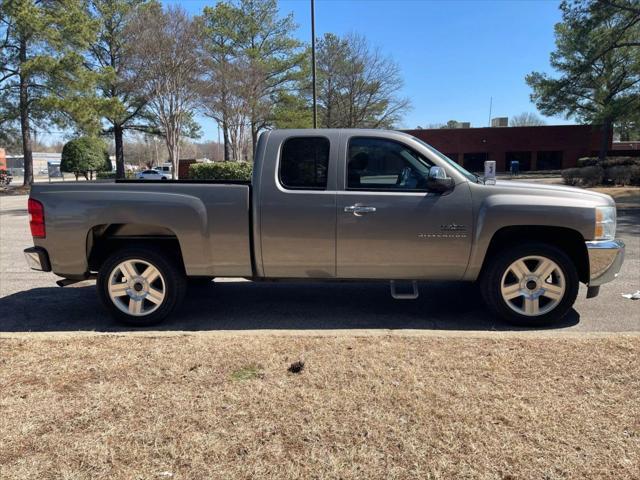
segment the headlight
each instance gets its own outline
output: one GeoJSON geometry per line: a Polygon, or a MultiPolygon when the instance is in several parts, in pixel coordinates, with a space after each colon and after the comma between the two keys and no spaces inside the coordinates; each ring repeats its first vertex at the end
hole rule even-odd
{"type": "Polygon", "coordinates": [[[595,212],[595,226],[594,239],[599,240],[613,240],[615,236],[616,226],[616,207],[596,207],[595,212]]]}

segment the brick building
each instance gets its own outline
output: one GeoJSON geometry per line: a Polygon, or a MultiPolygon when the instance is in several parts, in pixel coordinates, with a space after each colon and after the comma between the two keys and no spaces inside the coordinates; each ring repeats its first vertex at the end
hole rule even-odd
{"type": "MultiPolygon", "coordinates": [[[[576,166],[578,158],[597,155],[600,143],[600,126],[584,125],[565,125],[559,126],[460,128],[403,130],[405,132],[414,135],[448,156],[469,170],[478,172],[484,170],[483,163],[487,160],[495,160],[497,171],[508,170],[511,160],[519,160],[521,170],[556,170],[576,166]]],[[[611,149],[611,139],[608,148],[611,149]]]]}

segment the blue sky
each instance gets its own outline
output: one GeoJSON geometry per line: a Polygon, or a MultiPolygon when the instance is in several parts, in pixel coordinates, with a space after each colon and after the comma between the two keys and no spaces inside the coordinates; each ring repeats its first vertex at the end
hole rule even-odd
{"type": "MultiPolygon", "coordinates": [[[[547,0],[316,0],[316,32],[318,37],[327,32],[342,34],[357,31],[399,64],[404,80],[403,95],[411,99],[413,107],[400,126],[406,128],[446,122],[451,119],[471,122],[472,126],[480,127],[488,125],[490,97],[493,98],[492,116],[510,116],[527,111],[537,111],[529,99],[530,90],[523,79],[526,74],[535,70],[550,72],[549,54],[554,48],[553,26],[560,20],[559,1],[547,0]]],[[[310,13],[309,0],[279,0],[281,14],[292,12],[299,27],[294,35],[307,42],[310,38],[310,13]]],[[[191,14],[198,14],[205,5],[214,5],[214,0],[163,1],[181,5],[191,14]]],[[[203,127],[204,139],[217,139],[216,123],[199,117],[203,127]]],[[[560,117],[546,119],[549,124],[571,123],[560,117]]]]}

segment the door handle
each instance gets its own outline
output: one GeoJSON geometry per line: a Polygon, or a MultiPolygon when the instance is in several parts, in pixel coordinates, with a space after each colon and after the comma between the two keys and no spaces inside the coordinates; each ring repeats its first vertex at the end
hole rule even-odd
{"type": "Polygon", "coordinates": [[[352,213],[356,216],[361,216],[364,214],[371,213],[375,213],[376,211],[376,207],[367,206],[353,205],[351,206],[344,207],[344,212],[348,213],[352,213]]]}

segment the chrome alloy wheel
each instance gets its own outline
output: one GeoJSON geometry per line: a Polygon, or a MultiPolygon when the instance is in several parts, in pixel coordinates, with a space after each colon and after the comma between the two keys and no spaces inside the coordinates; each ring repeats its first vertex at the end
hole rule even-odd
{"type": "Polygon", "coordinates": [[[555,308],[563,299],[566,286],[564,274],[558,265],[550,259],[542,256],[527,256],[514,261],[506,270],[502,277],[501,284],[501,295],[506,304],[517,313],[527,316],[538,316],[546,314],[555,308]]]}
{"type": "Polygon", "coordinates": [[[117,265],[112,271],[109,277],[108,289],[109,297],[117,308],[128,315],[137,316],[146,316],[157,310],[164,301],[166,293],[166,286],[164,278],[158,269],[147,261],[136,259],[129,259],[117,265]]]}

